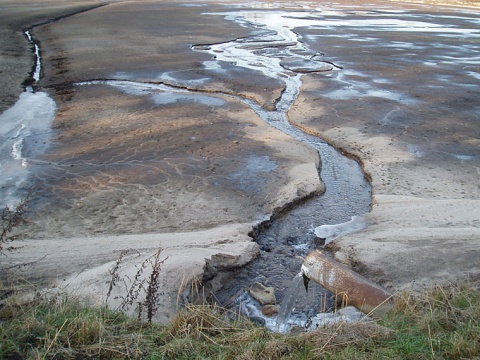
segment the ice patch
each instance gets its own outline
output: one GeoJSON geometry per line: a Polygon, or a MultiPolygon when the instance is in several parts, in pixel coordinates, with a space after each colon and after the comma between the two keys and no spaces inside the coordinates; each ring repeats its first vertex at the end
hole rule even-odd
{"type": "Polygon", "coordinates": [[[3,190],[0,197],[1,204],[7,204],[11,205],[17,203],[25,194],[26,189],[21,189],[28,176],[28,164],[30,158],[45,152],[49,145],[50,133],[51,132],[50,125],[53,120],[56,108],[54,101],[49,97],[47,93],[39,92],[35,93],[27,92],[23,92],[20,96],[15,105],[0,115],[0,185],[3,190]]]}
{"type": "Polygon", "coordinates": [[[322,225],[315,228],[314,231],[315,235],[320,238],[325,240],[325,245],[326,245],[335,239],[342,236],[361,230],[367,227],[367,224],[362,216],[353,216],[351,220],[347,222],[338,224],[330,225],[322,225]]]}

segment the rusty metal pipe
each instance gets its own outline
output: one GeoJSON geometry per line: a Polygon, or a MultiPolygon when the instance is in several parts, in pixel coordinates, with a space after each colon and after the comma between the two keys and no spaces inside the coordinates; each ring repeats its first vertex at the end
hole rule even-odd
{"type": "Polygon", "coordinates": [[[314,281],[335,295],[341,297],[342,301],[345,305],[351,305],[369,316],[380,316],[393,308],[393,299],[392,294],[382,288],[344,265],[326,256],[317,250],[309,253],[306,257],[302,266],[302,273],[308,278],[314,281]]]}

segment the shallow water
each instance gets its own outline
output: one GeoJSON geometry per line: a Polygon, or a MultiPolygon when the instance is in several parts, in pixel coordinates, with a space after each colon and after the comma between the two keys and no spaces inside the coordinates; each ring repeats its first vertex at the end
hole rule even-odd
{"type": "MultiPolygon", "coordinates": [[[[56,105],[46,92],[34,92],[32,87],[28,86],[25,92],[21,94],[17,102],[9,109],[0,114],[0,204],[12,207],[20,202],[31,186],[29,176],[31,168],[38,165],[30,160],[46,151],[49,145],[51,131],[50,127],[55,115],[56,105]]],[[[36,63],[32,76],[35,82],[39,80],[41,68],[40,55],[38,44],[34,44],[36,63]]],[[[30,34],[27,30],[26,35],[29,41],[34,43],[30,34]]]]}

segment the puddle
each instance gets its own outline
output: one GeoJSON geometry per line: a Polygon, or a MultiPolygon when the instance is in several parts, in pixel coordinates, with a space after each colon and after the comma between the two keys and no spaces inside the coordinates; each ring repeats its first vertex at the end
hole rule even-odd
{"type": "Polygon", "coordinates": [[[195,103],[208,106],[222,107],[226,102],[222,99],[213,95],[205,95],[198,93],[191,92],[187,90],[179,88],[175,88],[161,84],[152,84],[129,81],[121,81],[111,80],[107,81],[99,80],[95,81],[77,83],[74,85],[84,86],[102,84],[108,85],[116,88],[127,94],[138,96],[149,95],[157,105],[167,105],[172,104],[176,105],[188,103],[195,103]]]}
{"type": "Polygon", "coordinates": [[[152,95],[154,102],[158,105],[177,104],[192,103],[196,103],[208,106],[215,106],[220,107],[224,105],[225,101],[221,99],[213,97],[201,95],[180,94],[172,93],[165,94],[156,94],[152,95]]]}
{"type": "Polygon", "coordinates": [[[266,180],[261,174],[270,172],[276,168],[278,165],[267,156],[254,156],[252,155],[247,158],[242,168],[239,172],[234,173],[226,178],[237,185],[240,189],[253,193],[261,194],[266,184],[266,180]]]}
{"type": "MultiPolygon", "coordinates": [[[[340,89],[326,93],[322,93],[322,96],[334,100],[344,100],[369,97],[380,98],[395,101],[399,103],[413,105],[411,104],[419,103],[405,94],[395,91],[378,88],[373,86],[367,82],[354,80],[353,78],[362,76],[361,74],[351,71],[344,71],[346,72],[335,73],[333,78],[344,86],[340,89]]],[[[371,80],[375,83],[380,84],[389,84],[388,80],[384,79],[378,79],[377,81],[371,80]]]]}
{"type": "MultiPolygon", "coordinates": [[[[56,105],[46,92],[34,92],[32,86],[28,86],[25,92],[21,94],[17,102],[9,109],[0,115],[0,186],[0,205],[13,206],[20,202],[32,185],[29,181],[29,174],[35,166],[41,166],[41,164],[32,163],[31,159],[45,152],[48,147],[51,134],[50,126],[54,118],[56,105]]],[[[40,52],[37,44],[33,44],[36,57],[36,64],[32,76],[35,82],[39,80],[41,71],[40,58],[40,52]]],[[[30,42],[34,43],[30,34],[27,30],[26,35],[30,42]]]]}

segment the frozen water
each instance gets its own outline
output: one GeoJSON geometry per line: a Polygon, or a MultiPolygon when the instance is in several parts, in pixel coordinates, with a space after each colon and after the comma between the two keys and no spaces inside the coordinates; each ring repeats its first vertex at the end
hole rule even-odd
{"type": "Polygon", "coordinates": [[[337,238],[346,235],[363,229],[367,227],[367,222],[360,216],[353,216],[351,220],[347,222],[337,224],[329,225],[322,225],[315,228],[314,232],[316,236],[320,238],[325,239],[325,245],[337,238]]]}

